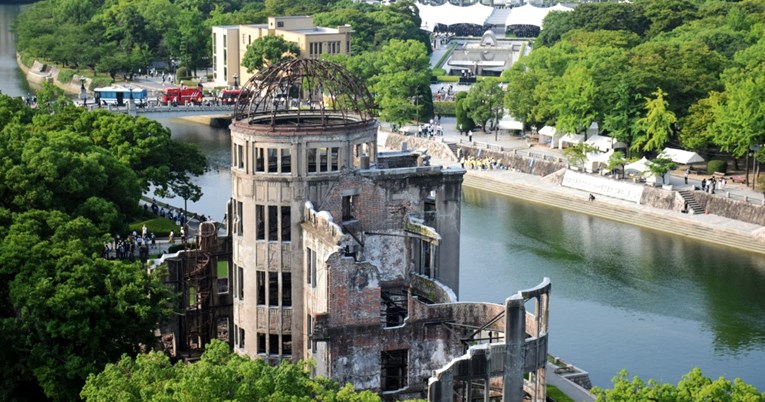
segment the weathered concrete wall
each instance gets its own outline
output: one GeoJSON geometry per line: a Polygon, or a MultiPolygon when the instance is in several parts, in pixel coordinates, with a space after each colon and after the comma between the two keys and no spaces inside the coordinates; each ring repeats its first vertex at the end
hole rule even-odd
{"type": "MultiPolygon", "coordinates": [[[[35,60],[31,68],[25,65],[21,61],[20,56],[17,52],[17,63],[19,67],[25,75],[28,81],[31,83],[40,85],[44,82],[49,82],[64,90],[65,93],[72,94],[79,94],[81,84],[78,79],[66,84],[59,81],[58,76],[59,71],[57,67],[43,64],[35,60]]],[[[85,84],[86,88],[88,88],[92,80],[92,79],[86,77],[85,84]]]]}
{"type": "Polygon", "coordinates": [[[389,149],[402,149],[402,144],[406,141],[408,149],[427,149],[429,155],[438,160],[453,161],[457,160],[453,152],[449,149],[448,145],[440,141],[430,139],[411,136],[407,136],[396,133],[389,133],[386,140],[385,147],[389,149]]]}
{"type": "Polygon", "coordinates": [[[640,202],[643,205],[645,205],[659,209],[674,210],[679,212],[683,209],[685,201],[679,194],[678,192],[671,190],[667,190],[660,187],[656,187],[646,186],[643,190],[640,202]]]}
{"type": "Polygon", "coordinates": [[[765,226],[765,206],[732,199],[720,196],[722,192],[718,190],[716,195],[709,194],[701,191],[693,191],[692,194],[697,203],[708,213],[746,222],[765,226]]]}
{"type": "Polygon", "coordinates": [[[497,160],[503,165],[510,169],[520,172],[540,176],[546,176],[561,169],[566,168],[566,164],[558,160],[550,160],[533,158],[510,151],[500,151],[461,144],[460,147],[462,154],[465,158],[472,156],[478,159],[488,158],[497,160]]]}

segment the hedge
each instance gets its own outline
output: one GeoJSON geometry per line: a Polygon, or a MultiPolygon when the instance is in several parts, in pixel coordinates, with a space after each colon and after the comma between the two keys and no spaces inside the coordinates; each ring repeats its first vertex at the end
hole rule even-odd
{"type": "Polygon", "coordinates": [[[707,172],[710,176],[711,175],[715,172],[726,173],[727,171],[727,162],[723,160],[710,160],[707,165],[707,172]]]}
{"type": "Polygon", "coordinates": [[[452,101],[433,101],[434,108],[434,112],[436,115],[447,116],[456,116],[456,103],[452,101]]]}
{"type": "Polygon", "coordinates": [[[60,69],[58,75],[57,80],[64,84],[67,84],[71,82],[75,74],[75,71],[70,69],[60,69]]]}
{"type": "Polygon", "coordinates": [[[111,78],[107,77],[97,77],[92,79],[91,84],[90,82],[89,90],[92,91],[96,88],[111,86],[112,82],[111,78]]]}

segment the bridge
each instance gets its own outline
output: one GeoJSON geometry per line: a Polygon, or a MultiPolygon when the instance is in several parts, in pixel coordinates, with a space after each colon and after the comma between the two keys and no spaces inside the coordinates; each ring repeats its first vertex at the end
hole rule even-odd
{"type": "MultiPolygon", "coordinates": [[[[102,106],[101,109],[105,109],[117,113],[129,113],[133,115],[165,114],[170,113],[181,116],[198,115],[214,115],[220,117],[232,118],[234,110],[234,105],[188,105],[170,106],[150,105],[152,104],[142,107],[134,107],[128,108],[124,106],[102,106]]],[[[86,105],[91,110],[100,109],[95,105],[86,105]]]]}

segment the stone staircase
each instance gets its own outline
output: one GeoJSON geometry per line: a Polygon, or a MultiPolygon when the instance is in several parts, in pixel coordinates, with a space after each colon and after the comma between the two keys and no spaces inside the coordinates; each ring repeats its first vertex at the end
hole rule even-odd
{"type": "Polygon", "coordinates": [[[512,185],[468,172],[464,177],[463,186],[482,190],[528,201],[556,207],[563,209],[586,214],[680,236],[746,251],[765,252],[765,248],[754,236],[744,232],[719,229],[712,230],[710,226],[693,222],[681,217],[674,219],[663,214],[653,213],[643,209],[609,204],[608,209],[598,205],[598,201],[592,202],[587,202],[586,195],[578,196],[562,192],[546,190],[517,184],[512,185]]]}
{"type": "Polygon", "coordinates": [[[458,144],[454,142],[449,142],[451,143],[445,143],[452,152],[456,159],[459,160],[459,158],[457,158],[457,153],[459,148],[458,144]]]}
{"type": "Polygon", "coordinates": [[[689,209],[695,214],[703,214],[704,210],[695,200],[690,190],[683,190],[678,192],[688,204],[689,209]]]}

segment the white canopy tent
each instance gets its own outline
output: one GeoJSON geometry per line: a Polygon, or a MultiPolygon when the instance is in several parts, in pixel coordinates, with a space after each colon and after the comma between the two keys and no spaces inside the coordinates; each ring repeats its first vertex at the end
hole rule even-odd
{"type": "Polygon", "coordinates": [[[609,150],[608,152],[593,152],[587,154],[587,160],[586,164],[585,169],[590,172],[594,172],[603,167],[607,165],[610,158],[613,153],[613,150],[609,150]]]}
{"type": "Polygon", "coordinates": [[[626,148],[626,144],[617,141],[611,137],[596,134],[589,137],[589,138],[584,142],[593,146],[602,152],[606,152],[611,151],[615,149],[619,149],[626,148]]]}
{"type": "Polygon", "coordinates": [[[483,25],[493,12],[493,7],[486,6],[478,3],[465,7],[456,6],[448,2],[438,6],[426,5],[418,3],[416,3],[422,23],[422,29],[432,32],[437,24],[452,25],[461,23],[483,25]]]}
{"type": "Polygon", "coordinates": [[[534,6],[530,4],[527,4],[520,7],[516,7],[512,9],[505,22],[505,26],[518,25],[533,25],[542,28],[542,24],[544,19],[550,11],[572,11],[572,9],[564,6],[559,3],[552,7],[543,8],[534,6]]]}
{"type": "MultiPolygon", "coordinates": [[[[644,157],[638,161],[625,165],[625,174],[628,175],[638,176],[645,179],[646,183],[654,184],[657,183],[662,183],[662,177],[654,174],[650,172],[650,167],[652,163],[644,157]]],[[[669,172],[665,173],[665,178],[669,180],[669,172]]]]}
{"type": "Polygon", "coordinates": [[[696,163],[702,163],[705,161],[701,156],[694,152],[671,148],[666,148],[660,153],[659,157],[670,159],[674,162],[685,165],[688,165],[696,163]]]}
{"type": "Polygon", "coordinates": [[[549,144],[550,148],[554,148],[558,147],[560,138],[563,136],[558,133],[556,128],[552,126],[545,126],[538,131],[539,139],[539,144],[549,144]],[[549,137],[549,140],[546,138],[549,137]]]}
{"type": "Polygon", "coordinates": [[[562,149],[568,146],[579,144],[584,141],[584,134],[566,134],[560,138],[559,143],[559,148],[562,149]]]}

